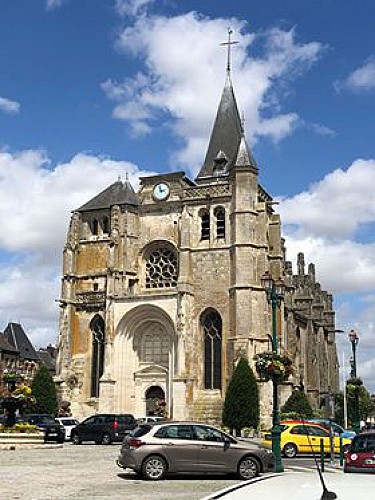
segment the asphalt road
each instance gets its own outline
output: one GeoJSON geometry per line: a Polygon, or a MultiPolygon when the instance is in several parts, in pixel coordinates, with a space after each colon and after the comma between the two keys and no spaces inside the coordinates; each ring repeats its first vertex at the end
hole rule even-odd
{"type": "MultiPolygon", "coordinates": [[[[109,498],[114,499],[138,500],[145,498],[152,500],[178,500],[182,499],[197,500],[213,492],[238,482],[236,478],[230,478],[223,476],[192,475],[186,476],[172,476],[158,482],[149,482],[140,480],[130,471],[119,469],[115,463],[120,445],[101,446],[88,444],[76,446],[66,442],[63,447],[21,450],[0,450],[0,500],[45,500],[109,498]]],[[[313,466],[313,459],[300,457],[292,460],[283,460],[284,468],[296,471],[313,466]]]]}

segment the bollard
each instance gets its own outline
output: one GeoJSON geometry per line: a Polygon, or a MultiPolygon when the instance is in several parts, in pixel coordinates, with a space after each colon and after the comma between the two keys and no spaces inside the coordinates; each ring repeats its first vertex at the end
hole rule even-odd
{"type": "Polygon", "coordinates": [[[341,468],[343,465],[344,461],[343,444],[343,440],[341,436],[340,436],[339,440],[340,446],[340,463],[339,461],[341,468]]]}
{"type": "Polygon", "coordinates": [[[324,449],[324,440],[322,439],[320,439],[320,449],[321,467],[321,472],[324,472],[325,468],[325,464],[324,457],[325,456],[324,449]]]}

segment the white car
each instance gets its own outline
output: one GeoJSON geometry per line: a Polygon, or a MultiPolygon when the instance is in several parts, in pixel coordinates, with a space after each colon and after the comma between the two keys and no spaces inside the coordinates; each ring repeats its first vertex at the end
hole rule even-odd
{"type": "Polygon", "coordinates": [[[145,417],[140,417],[136,419],[138,424],[149,423],[155,423],[162,422],[168,420],[164,417],[158,416],[143,416],[145,417]]]}
{"type": "Polygon", "coordinates": [[[65,440],[67,441],[71,439],[71,432],[74,427],[79,424],[78,420],[72,417],[58,417],[54,419],[56,420],[64,427],[65,433],[65,440]]]}
{"type": "Polygon", "coordinates": [[[339,500],[351,500],[355,499],[362,500],[374,498],[374,479],[373,475],[359,474],[344,474],[342,471],[330,472],[323,474],[324,488],[318,472],[312,470],[308,472],[287,472],[262,476],[218,491],[204,498],[203,500],[213,500],[217,499],[224,500],[264,500],[273,498],[279,500],[319,500],[323,499],[332,500],[336,498],[339,500]]]}

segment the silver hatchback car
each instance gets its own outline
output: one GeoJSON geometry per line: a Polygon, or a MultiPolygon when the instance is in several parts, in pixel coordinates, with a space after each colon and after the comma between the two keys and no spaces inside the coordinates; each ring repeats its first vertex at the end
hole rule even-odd
{"type": "Polygon", "coordinates": [[[273,464],[273,457],[272,452],[244,440],[235,438],[210,425],[194,422],[167,422],[156,424],[141,424],[124,438],[117,463],[120,468],[130,468],[147,480],[158,480],[163,478],[166,473],[219,473],[228,474],[235,473],[242,479],[248,480],[264,472],[272,470],[273,464]]]}

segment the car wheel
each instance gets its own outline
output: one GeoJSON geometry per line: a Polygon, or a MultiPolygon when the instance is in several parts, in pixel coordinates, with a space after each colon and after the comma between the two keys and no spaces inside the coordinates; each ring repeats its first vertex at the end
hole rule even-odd
{"type": "Polygon", "coordinates": [[[260,469],[260,464],[255,458],[247,456],[242,458],[238,465],[237,472],[240,479],[248,480],[253,478],[259,475],[260,469]]]}
{"type": "Polygon", "coordinates": [[[111,437],[108,433],[104,433],[102,437],[101,442],[103,445],[110,445],[112,441],[111,438],[111,437]]]}
{"type": "Polygon", "coordinates": [[[166,472],[167,468],[165,460],[161,457],[156,455],[152,455],[145,460],[142,465],[142,477],[147,480],[151,480],[154,481],[162,479],[166,472]]]}
{"type": "Polygon", "coordinates": [[[79,436],[75,433],[71,435],[71,440],[74,445],[79,445],[81,444],[81,440],[79,436]]]}
{"type": "Polygon", "coordinates": [[[60,444],[63,444],[65,440],[64,438],[58,438],[57,442],[60,444]]]}
{"type": "Polygon", "coordinates": [[[294,458],[297,454],[297,447],[295,444],[291,443],[286,443],[283,449],[283,453],[285,457],[290,458],[294,458]]]}

